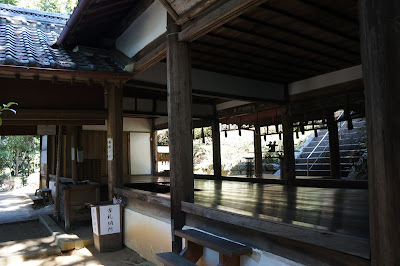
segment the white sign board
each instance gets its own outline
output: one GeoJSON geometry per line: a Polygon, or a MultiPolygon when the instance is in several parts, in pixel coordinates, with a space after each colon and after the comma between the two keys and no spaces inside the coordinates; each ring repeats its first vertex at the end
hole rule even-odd
{"type": "Polygon", "coordinates": [[[42,136],[47,135],[56,135],[56,125],[38,125],[37,128],[37,134],[42,136]]]}
{"type": "Polygon", "coordinates": [[[98,229],[97,212],[97,208],[95,207],[91,207],[91,214],[92,222],[93,234],[94,232],[97,236],[98,234],[98,229]]]}
{"type": "Polygon", "coordinates": [[[121,228],[120,227],[120,206],[119,204],[117,205],[113,205],[101,206],[99,207],[100,215],[100,235],[106,235],[111,234],[120,233],[121,228]]]}
{"type": "Polygon", "coordinates": [[[112,161],[113,159],[113,139],[111,138],[107,138],[107,149],[108,161],[112,161]]]}

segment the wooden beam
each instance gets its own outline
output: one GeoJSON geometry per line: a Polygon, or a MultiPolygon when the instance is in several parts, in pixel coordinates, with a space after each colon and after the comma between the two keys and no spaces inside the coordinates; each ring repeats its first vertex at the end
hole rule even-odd
{"type": "Polygon", "coordinates": [[[212,133],[213,153],[213,162],[214,176],[215,180],[220,180],[222,175],[221,162],[221,157],[220,136],[220,128],[219,119],[215,118],[217,119],[213,119],[211,124],[212,128],[212,133]]]}
{"type": "Polygon", "coordinates": [[[107,114],[105,111],[93,110],[61,110],[47,109],[49,110],[43,109],[18,109],[18,112],[15,114],[4,113],[3,118],[4,121],[19,120],[35,120],[33,121],[42,120],[55,120],[53,121],[62,120],[103,120],[107,119],[107,114]]]}
{"type": "Polygon", "coordinates": [[[334,113],[330,112],[327,117],[327,125],[329,133],[329,141],[330,163],[330,168],[331,178],[334,179],[341,179],[341,171],[340,158],[339,139],[337,122],[334,116],[334,113]]]}
{"type": "Polygon", "coordinates": [[[107,95],[108,112],[107,135],[108,161],[108,197],[110,201],[114,195],[114,187],[122,186],[123,180],[123,123],[122,108],[123,90],[121,86],[110,83],[106,83],[107,95]]]}
{"type": "Polygon", "coordinates": [[[365,0],[358,1],[360,24],[362,65],[365,90],[368,144],[369,213],[370,221],[371,255],[372,265],[394,265],[400,261],[400,232],[399,228],[400,220],[400,196],[399,192],[400,182],[400,140],[399,136],[400,122],[398,118],[400,114],[400,77],[399,73],[400,65],[400,1],[365,0]]]}
{"type": "Polygon", "coordinates": [[[174,231],[182,229],[185,224],[185,216],[181,209],[181,201],[194,202],[194,196],[193,156],[192,123],[192,93],[190,48],[188,43],[179,41],[176,33],[180,31],[180,27],[174,22],[171,16],[168,16],[167,37],[167,66],[168,112],[169,143],[170,155],[171,202],[171,226],[173,238],[172,244],[173,252],[178,254],[182,249],[182,241],[180,237],[175,236],[174,231]]]}
{"type": "Polygon", "coordinates": [[[287,104],[282,107],[282,118],[283,136],[284,156],[282,165],[284,169],[281,169],[281,173],[282,179],[286,184],[290,185],[294,185],[296,176],[295,173],[295,165],[294,150],[293,127],[291,113],[290,106],[291,105],[287,104]]]}
{"type": "Polygon", "coordinates": [[[164,6],[168,13],[175,21],[179,19],[179,15],[176,12],[166,0],[159,0],[160,3],[164,6]]]}
{"type": "Polygon", "coordinates": [[[179,41],[193,41],[197,39],[218,27],[224,24],[249,10],[260,5],[269,0],[228,0],[230,1],[225,1],[225,3],[216,9],[206,14],[199,16],[199,18],[185,24],[183,30],[179,34],[179,41]]]}

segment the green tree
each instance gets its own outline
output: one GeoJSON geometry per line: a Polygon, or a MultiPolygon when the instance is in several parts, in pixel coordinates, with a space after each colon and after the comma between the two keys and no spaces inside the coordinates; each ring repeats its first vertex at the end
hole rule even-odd
{"type": "Polygon", "coordinates": [[[71,14],[76,6],[78,2],[78,0],[2,0],[5,2],[12,5],[16,5],[16,6],[30,9],[34,9],[44,11],[52,12],[56,13],[71,14]]]}
{"type": "Polygon", "coordinates": [[[34,172],[39,165],[39,145],[40,141],[38,136],[2,136],[0,143],[0,169],[4,171],[4,169],[9,168],[14,174],[14,176],[20,176],[24,185],[26,184],[27,177],[34,172]]]}

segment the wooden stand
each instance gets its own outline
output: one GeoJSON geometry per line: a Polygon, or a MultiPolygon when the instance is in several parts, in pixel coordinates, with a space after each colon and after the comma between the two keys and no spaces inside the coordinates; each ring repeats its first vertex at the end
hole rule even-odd
{"type": "Polygon", "coordinates": [[[106,252],[111,252],[116,251],[122,249],[122,206],[123,205],[119,204],[120,208],[119,214],[120,216],[120,233],[111,234],[105,235],[100,235],[100,226],[102,222],[107,222],[105,221],[101,221],[100,218],[100,214],[99,207],[102,206],[107,206],[105,205],[92,205],[92,209],[93,207],[97,209],[97,218],[98,224],[97,229],[97,234],[93,232],[94,244],[95,248],[101,253],[106,252]]]}

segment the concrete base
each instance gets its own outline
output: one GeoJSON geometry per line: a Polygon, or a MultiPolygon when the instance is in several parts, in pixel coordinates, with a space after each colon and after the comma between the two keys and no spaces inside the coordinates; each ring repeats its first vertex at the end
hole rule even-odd
{"type": "Polygon", "coordinates": [[[67,251],[75,249],[79,249],[84,247],[89,246],[94,244],[93,240],[93,236],[86,238],[81,238],[75,234],[68,234],[63,231],[48,215],[40,215],[39,220],[45,225],[52,235],[57,246],[63,251],[67,251]]]}

